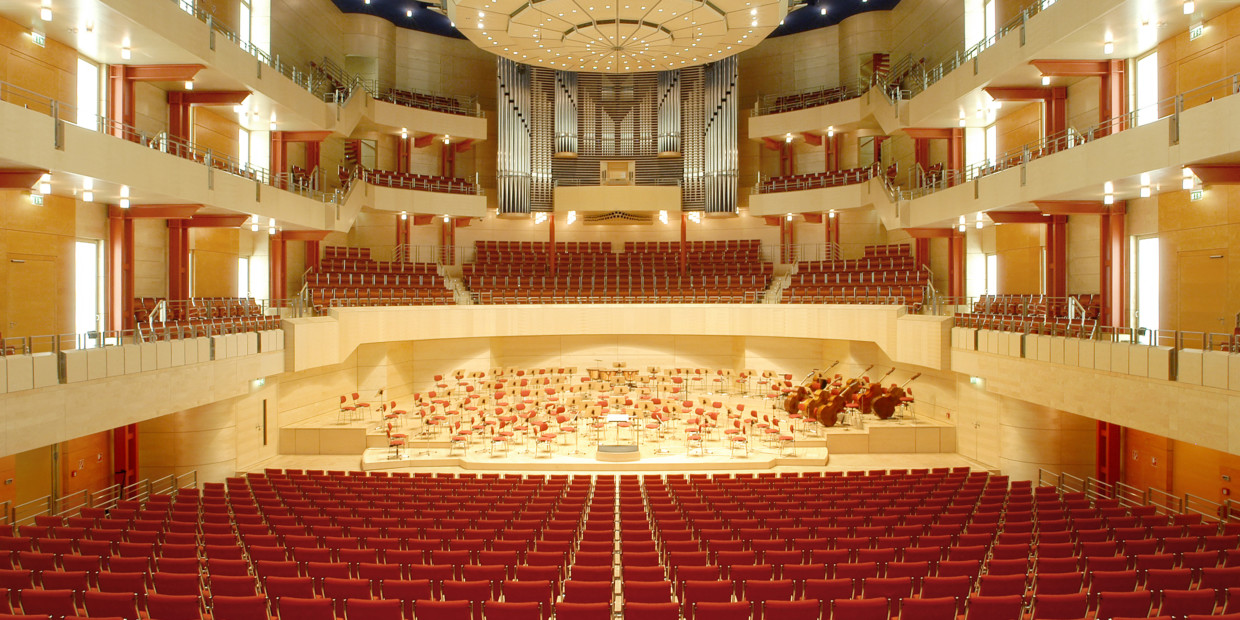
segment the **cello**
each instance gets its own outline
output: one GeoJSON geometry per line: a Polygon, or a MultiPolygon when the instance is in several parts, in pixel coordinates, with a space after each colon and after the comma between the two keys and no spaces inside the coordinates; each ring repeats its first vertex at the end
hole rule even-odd
{"type": "Polygon", "coordinates": [[[860,372],[857,377],[850,379],[844,387],[837,393],[830,394],[825,403],[813,412],[815,418],[825,427],[831,427],[837,423],[839,416],[850,400],[862,387],[862,378],[874,365],[870,365],[860,372]]]}
{"type": "Polygon", "coordinates": [[[885,420],[891,418],[894,414],[895,408],[901,404],[901,400],[906,394],[904,388],[910,383],[920,377],[920,372],[911,377],[901,385],[894,385],[884,394],[875,399],[871,405],[874,412],[879,418],[885,420]]]}
{"type": "Polygon", "coordinates": [[[792,389],[785,398],[783,405],[784,411],[790,414],[798,412],[800,403],[812,395],[817,388],[812,386],[823,384],[826,373],[839,364],[838,360],[831,364],[826,370],[821,371],[815,370],[808,374],[802,384],[792,389]],[[810,388],[803,384],[807,382],[810,383],[810,388]]]}
{"type": "Polygon", "coordinates": [[[877,380],[868,384],[861,393],[858,398],[858,402],[859,408],[862,413],[870,413],[872,401],[883,394],[882,381],[894,372],[894,367],[877,380]]]}

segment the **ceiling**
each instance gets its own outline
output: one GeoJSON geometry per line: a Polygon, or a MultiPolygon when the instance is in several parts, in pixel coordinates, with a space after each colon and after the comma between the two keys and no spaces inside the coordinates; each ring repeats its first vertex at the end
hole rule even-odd
{"type": "Polygon", "coordinates": [[[767,37],[802,32],[835,24],[852,15],[873,10],[891,10],[900,0],[811,0],[809,4],[788,13],[788,0],[445,0],[446,15],[418,0],[332,0],[342,12],[376,15],[401,27],[470,40],[483,49],[525,64],[568,70],[619,73],[671,69],[708,63],[750,49],[767,37]]]}

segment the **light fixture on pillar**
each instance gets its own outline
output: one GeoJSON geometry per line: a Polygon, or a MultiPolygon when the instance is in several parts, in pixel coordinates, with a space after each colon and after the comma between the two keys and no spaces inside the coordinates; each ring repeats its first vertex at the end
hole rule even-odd
{"type": "Polygon", "coordinates": [[[668,214],[666,210],[660,210],[658,215],[659,221],[663,224],[668,224],[668,214]]]}
{"type": "Polygon", "coordinates": [[[980,230],[984,227],[982,214],[983,213],[979,212],[976,217],[976,228],[980,230]]]}
{"type": "Polygon", "coordinates": [[[1192,0],[1186,0],[1182,6],[1183,14],[1190,15],[1195,12],[1195,2],[1192,0]]]}
{"type": "Polygon", "coordinates": [[[275,111],[273,111],[270,116],[269,130],[273,131],[277,131],[277,116],[275,111]]]}
{"type": "Polygon", "coordinates": [[[1043,75],[1042,77],[1041,75],[1041,82],[1042,86],[1049,86],[1051,82],[1051,76],[1047,75],[1043,75]]]}
{"type": "Polygon", "coordinates": [[[1145,198],[1149,198],[1152,194],[1150,173],[1142,173],[1140,177],[1141,182],[1140,197],[1145,198]]]}
{"type": "Polygon", "coordinates": [[[443,144],[446,145],[450,144],[450,137],[449,135],[445,135],[443,139],[443,144]]]}
{"type": "Polygon", "coordinates": [[[567,224],[571,225],[576,221],[577,215],[575,210],[567,212],[567,224]]]}
{"type": "Polygon", "coordinates": [[[401,139],[404,140],[408,139],[408,132],[407,128],[403,127],[401,129],[401,139]]]}
{"type": "Polygon", "coordinates": [[[130,190],[128,185],[121,185],[119,194],[120,198],[119,203],[120,208],[127,209],[130,207],[130,190]]]}
{"type": "Polygon", "coordinates": [[[792,143],[793,139],[792,135],[788,132],[785,137],[785,143],[789,143],[788,144],[792,143]]]}
{"type": "Polygon", "coordinates": [[[122,43],[121,50],[121,56],[122,60],[130,60],[132,55],[130,45],[128,39],[124,39],[122,43]]]}
{"type": "Polygon", "coordinates": [[[545,212],[538,212],[534,214],[534,223],[537,225],[541,225],[547,221],[547,216],[545,212]]]}
{"type": "Polygon", "coordinates": [[[829,126],[827,129],[827,137],[829,138],[833,138],[835,133],[834,128],[833,126],[829,126]]]}
{"type": "Polygon", "coordinates": [[[400,215],[400,219],[403,221],[407,221],[407,213],[406,211],[402,211],[400,215]]]}
{"type": "Polygon", "coordinates": [[[269,235],[272,236],[276,233],[276,227],[274,226],[269,226],[268,231],[269,235]]]}
{"type": "Polygon", "coordinates": [[[789,214],[786,214],[786,221],[791,222],[793,218],[793,216],[791,213],[787,213],[789,214]]]}
{"type": "Polygon", "coordinates": [[[51,22],[53,18],[51,6],[51,0],[44,0],[42,1],[39,15],[41,20],[44,21],[51,22]]]}
{"type": "Polygon", "coordinates": [[[692,223],[697,224],[701,224],[701,212],[696,211],[688,213],[688,218],[692,223]]]}
{"type": "Polygon", "coordinates": [[[93,178],[87,177],[83,179],[82,186],[83,190],[93,190],[93,178]]]}
{"type": "Polygon", "coordinates": [[[828,217],[832,219],[836,218],[836,213],[835,209],[831,209],[829,212],[828,217]]]}
{"type": "Polygon", "coordinates": [[[962,233],[966,231],[966,220],[964,215],[960,215],[958,223],[958,230],[962,233]]]}
{"type": "Polygon", "coordinates": [[[93,202],[93,191],[84,191],[82,194],[83,201],[88,202],[93,202]]]}
{"type": "Polygon", "coordinates": [[[447,214],[442,215],[442,222],[447,223],[451,221],[451,216],[447,214]]]}
{"type": "Polygon", "coordinates": [[[256,233],[258,232],[260,227],[258,215],[254,215],[251,219],[251,223],[250,228],[251,232],[256,233]]]}
{"type": "Polygon", "coordinates": [[[961,110],[958,121],[959,127],[966,127],[967,121],[967,115],[961,110]]]}
{"type": "Polygon", "coordinates": [[[1113,205],[1115,200],[1114,193],[1114,186],[1112,181],[1108,181],[1104,183],[1104,194],[1103,203],[1106,205],[1113,205]]]}
{"type": "Polygon", "coordinates": [[[1103,49],[1104,55],[1110,55],[1114,53],[1114,45],[1111,33],[1108,32],[1104,41],[1103,49]]]}
{"type": "Polygon", "coordinates": [[[129,209],[131,205],[129,198],[119,198],[119,207],[122,209],[129,209]]]}
{"type": "Polygon", "coordinates": [[[192,91],[194,88],[194,82],[191,80],[186,80],[184,83],[184,88],[188,91],[192,91]]]}
{"type": "Polygon", "coordinates": [[[1187,167],[1183,169],[1183,175],[1182,188],[1186,190],[1192,190],[1195,184],[1193,170],[1187,167]]]}
{"type": "Polygon", "coordinates": [[[48,195],[52,192],[51,179],[51,174],[49,173],[43,175],[40,181],[39,186],[39,193],[43,195],[48,195]]]}

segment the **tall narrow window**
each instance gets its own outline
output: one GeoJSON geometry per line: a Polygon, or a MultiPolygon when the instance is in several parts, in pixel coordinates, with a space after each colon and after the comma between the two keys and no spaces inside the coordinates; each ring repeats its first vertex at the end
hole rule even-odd
{"type": "Polygon", "coordinates": [[[1158,52],[1152,52],[1136,60],[1136,89],[1137,125],[1143,125],[1159,119],[1158,100],[1159,87],[1158,82],[1158,52]]]}
{"type": "Polygon", "coordinates": [[[1159,280],[1160,276],[1159,253],[1159,239],[1156,235],[1137,239],[1136,246],[1136,270],[1134,282],[1136,305],[1134,309],[1136,325],[1140,328],[1158,329],[1160,320],[1159,309],[1159,280]]]}
{"type": "Polygon", "coordinates": [[[99,66],[84,58],[79,57],[77,64],[77,115],[76,124],[84,128],[92,130],[98,130],[97,116],[99,111],[100,95],[100,73],[99,66]]]}
{"type": "Polygon", "coordinates": [[[243,49],[248,49],[252,40],[252,25],[253,10],[250,0],[240,0],[238,36],[240,44],[243,49]]]}
{"type": "Polygon", "coordinates": [[[993,124],[985,128],[985,141],[986,157],[992,164],[996,162],[999,156],[997,138],[997,125],[993,124]]]}
{"type": "Polygon", "coordinates": [[[100,322],[100,281],[101,275],[99,255],[99,244],[94,241],[78,241],[75,245],[75,298],[74,302],[75,332],[79,334],[88,334],[86,342],[87,346],[94,346],[97,336],[88,335],[98,331],[100,322]]]}
{"type": "Polygon", "coordinates": [[[993,253],[985,255],[985,274],[986,278],[985,293],[993,295],[998,293],[997,280],[998,282],[997,254],[993,253]]]}
{"type": "Polygon", "coordinates": [[[248,167],[250,163],[250,151],[251,141],[250,132],[243,128],[239,128],[238,133],[238,157],[239,163],[242,168],[248,167]]]}
{"type": "Polygon", "coordinates": [[[985,37],[987,42],[985,47],[994,42],[989,40],[997,34],[996,4],[995,0],[987,0],[984,4],[983,10],[984,14],[985,37]]]}
{"type": "Polygon", "coordinates": [[[238,296],[243,298],[252,297],[249,284],[250,274],[249,258],[241,256],[238,260],[238,268],[237,272],[238,276],[237,291],[238,296]]]}

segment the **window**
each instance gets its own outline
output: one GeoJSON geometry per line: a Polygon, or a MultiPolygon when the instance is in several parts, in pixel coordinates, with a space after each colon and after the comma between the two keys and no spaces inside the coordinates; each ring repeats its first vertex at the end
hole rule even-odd
{"type": "Polygon", "coordinates": [[[79,57],[77,64],[77,115],[76,124],[86,129],[95,130],[99,128],[97,120],[100,101],[100,73],[99,66],[84,58],[79,57]]]}
{"type": "Polygon", "coordinates": [[[964,46],[966,50],[971,49],[982,41],[985,37],[985,30],[983,0],[964,0],[965,34],[964,46]]]}
{"type": "Polygon", "coordinates": [[[1137,125],[1143,125],[1159,119],[1158,100],[1159,87],[1158,82],[1158,57],[1157,52],[1152,52],[1136,60],[1136,106],[1137,110],[1136,119],[1137,125]]]}
{"type": "Polygon", "coordinates": [[[251,297],[249,284],[250,274],[249,259],[246,257],[240,257],[238,260],[238,267],[237,274],[238,278],[237,289],[237,295],[242,298],[251,297]]]}
{"type": "Polygon", "coordinates": [[[239,19],[238,36],[240,45],[244,49],[248,49],[252,40],[251,29],[253,10],[251,4],[248,0],[240,0],[239,19]]]}
{"type": "Polygon", "coordinates": [[[986,158],[993,163],[997,162],[999,154],[997,140],[997,124],[993,124],[985,128],[985,146],[986,158]]]}
{"type": "Polygon", "coordinates": [[[248,267],[249,269],[249,297],[256,299],[265,299],[269,298],[269,286],[268,257],[265,255],[255,255],[250,258],[248,267]]]}
{"type": "Polygon", "coordinates": [[[1155,236],[1136,238],[1136,254],[1133,295],[1136,300],[1134,311],[1134,322],[1138,328],[1158,329],[1160,320],[1159,309],[1159,280],[1160,276],[1159,255],[1159,238],[1155,236]]]}
{"type": "Polygon", "coordinates": [[[987,0],[984,4],[983,8],[984,16],[985,39],[988,41],[997,34],[996,4],[995,0],[987,0]]]}
{"type": "Polygon", "coordinates": [[[75,245],[75,303],[74,308],[75,326],[74,331],[79,334],[88,334],[85,344],[90,347],[97,344],[100,316],[100,284],[101,272],[99,243],[95,241],[78,241],[75,245]],[[92,331],[97,334],[91,336],[92,331]]]}
{"type": "Polygon", "coordinates": [[[996,253],[985,254],[985,294],[993,295],[998,294],[998,289],[997,284],[998,278],[997,255],[996,253]]]}
{"type": "Polygon", "coordinates": [[[243,128],[239,128],[238,133],[238,160],[241,168],[247,168],[250,163],[250,153],[251,139],[250,132],[243,128]]]}

